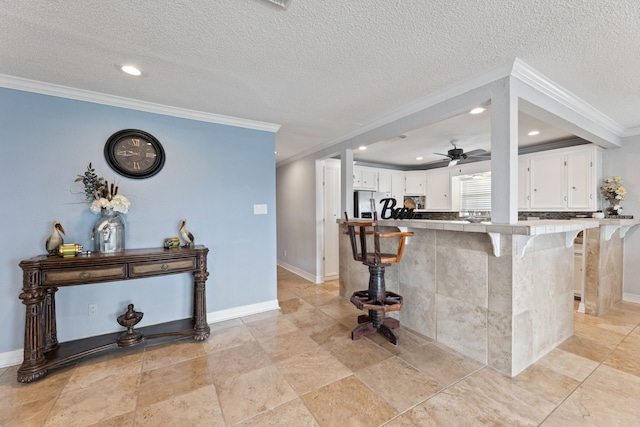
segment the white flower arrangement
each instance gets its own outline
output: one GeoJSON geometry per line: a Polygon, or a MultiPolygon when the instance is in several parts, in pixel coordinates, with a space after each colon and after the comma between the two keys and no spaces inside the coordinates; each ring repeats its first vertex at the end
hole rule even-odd
{"type": "Polygon", "coordinates": [[[614,176],[603,179],[603,183],[604,183],[601,187],[601,192],[605,200],[609,201],[610,204],[616,203],[620,201],[625,201],[627,192],[625,188],[622,185],[623,179],[619,176],[614,176]]]}
{"type": "Polygon", "coordinates": [[[107,181],[95,174],[95,171],[90,163],[86,171],[83,175],[79,175],[74,182],[82,182],[84,186],[84,191],[86,199],[92,202],[90,206],[90,211],[95,214],[99,214],[104,209],[111,209],[116,212],[127,213],[130,206],[130,202],[125,196],[118,194],[118,187],[112,183],[109,185],[107,181]]]}

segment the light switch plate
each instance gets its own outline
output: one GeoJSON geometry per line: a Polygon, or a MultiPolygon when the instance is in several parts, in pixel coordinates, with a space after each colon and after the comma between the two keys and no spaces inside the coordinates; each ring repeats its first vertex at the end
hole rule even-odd
{"type": "Polygon", "coordinates": [[[254,204],[254,215],[258,215],[267,214],[267,205],[265,204],[254,204]]]}

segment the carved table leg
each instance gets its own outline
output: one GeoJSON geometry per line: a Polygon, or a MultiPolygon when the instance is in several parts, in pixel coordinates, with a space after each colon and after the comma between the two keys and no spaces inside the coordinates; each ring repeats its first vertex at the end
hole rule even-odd
{"type": "Polygon", "coordinates": [[[202,341],[208,338],[210,334],[210,328],[207,322],[206,303],[206,281],[209,274],[207,270],[206,259],[206,252],[197,256],[197,270],[194,274],[194,303],[193,312],[194,330],[195,332],[194,339],[198,341],[202,341]]]}
{"type": "Polygon", "coordinates": [[[18,381],[24,383],[34,381],[45,375],[47,371],[44,367],[46,360],[44,353],[43,308],[43,302],[45,298],[46,291],[39,288],[40,280],[40,272],[37,270],[23,271],[23,291],[19,296],[26,308],[25,325],[24,351],[23,362],[18,370],[17,377],[18,381]]]}
{"type": "Polygon", "coordinates": [[[43,310],[44,308],[44,352],[47,352],[58,347],[55,302],[55,294],[58,290],[58,288],[48,288],[46,292],[43,310]]]}

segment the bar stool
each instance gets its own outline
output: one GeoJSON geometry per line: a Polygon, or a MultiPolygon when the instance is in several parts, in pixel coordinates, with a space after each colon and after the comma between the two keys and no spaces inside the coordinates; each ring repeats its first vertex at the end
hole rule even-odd
{"type": "Polygon", "coordinates": [[[384,336],[394,345],[398,345],[398,337],[394,330],[400,327],[398,319],[384,317],[386,313],[392,311],[399,311],[402,307],[403,297],[393,292],[386,291],[384,275],[386,267],[401,260],[404,249],[406,237],[413,236],[413,232],[379,232],[376,211],[373,215],[373,221],[350,222],[345,211],[345,224],[348,228],[347,234],[349,234],[354,260],[361,262],[369,268],[369,281],[368,290],[354,292],[349,300],[360,310],[368,310],[368,315],[359,315],[358,320],[359,325],[352,331],[352,339],[356,340],[363,336],[376,332],[384,336]],[[396,253],[380,253],[380,239],[397,238],[398,242],[396,253]],[[369,251],[367,245],[367,236],[372,236],[373,251],[369,251]]]}

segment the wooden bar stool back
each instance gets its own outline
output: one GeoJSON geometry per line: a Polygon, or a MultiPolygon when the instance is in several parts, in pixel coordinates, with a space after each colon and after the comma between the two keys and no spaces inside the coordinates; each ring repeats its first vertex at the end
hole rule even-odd
{"type": "Polygon", "coordinates": [[[359,325],[352,331],[352,339],[356,340],[371,333],[378,332],[387,338],[392,344],[397,345],[398,337],[394,330],[400,327],[397,319],[384,317],[386,313],[392,311],[399,311],[402,307],[403,297],[393,292],[386,291],[384,277],[385,267],[401,260],[404,250],[406,238],[414,234],[410,232],[380,232],[378,228],[377,215],[374,211],[373,221],[349,221],[347,214],[345,212],[345,223],[350,240],[354,259],[368,266],[369,270],[369,285],[367,290],[353,292],[350,300],[359,310],[368,310],[368,315],[359,315],[358,320],[359,325]],[[381,239],[397,239],[396,253],[381,253],[381,239]]]}

